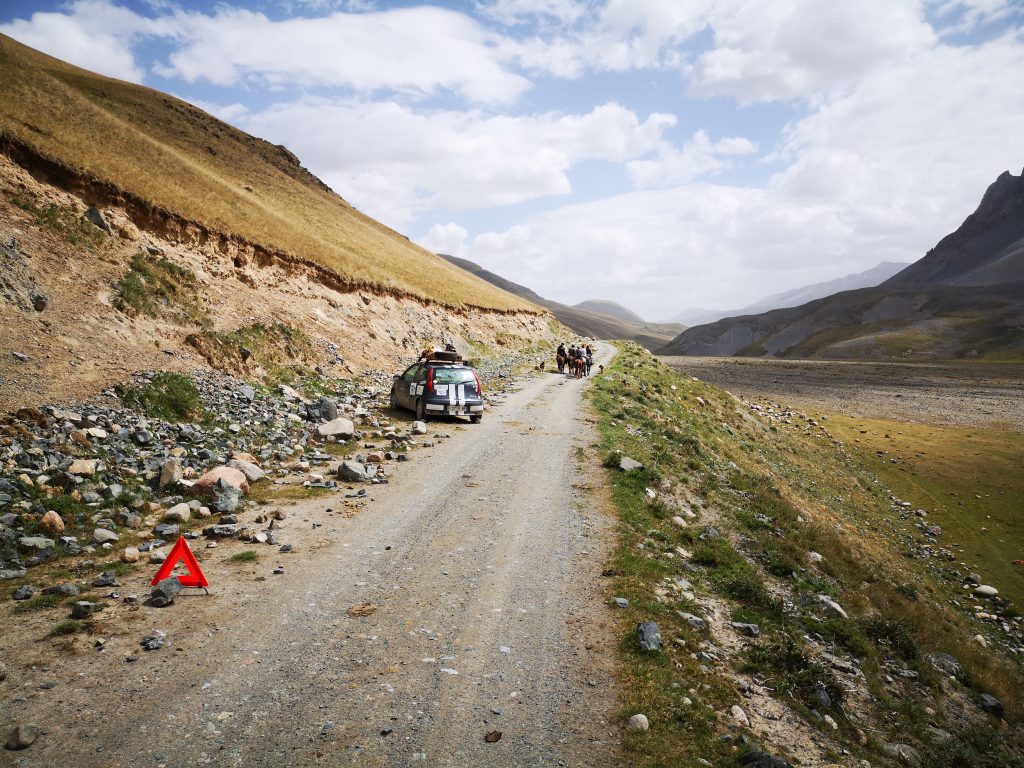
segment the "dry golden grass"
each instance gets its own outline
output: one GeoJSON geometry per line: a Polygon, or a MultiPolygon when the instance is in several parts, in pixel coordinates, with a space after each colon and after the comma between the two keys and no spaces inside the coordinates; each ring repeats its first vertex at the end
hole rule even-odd
{"type": "Polygon", "coordinates": [[[300,166],[284,149],[235,129],[183,101],[153,90],[96,75],[51,58],[0,34],[0,147],[5,137],[83,176],[91,177],[218,233],[239,236],[249,241],[325,267],[352,287],[408,295],[457,307],[539,311],[536,307],[471,275],[410,242],[407,238],[354,209],[300,166]]]}

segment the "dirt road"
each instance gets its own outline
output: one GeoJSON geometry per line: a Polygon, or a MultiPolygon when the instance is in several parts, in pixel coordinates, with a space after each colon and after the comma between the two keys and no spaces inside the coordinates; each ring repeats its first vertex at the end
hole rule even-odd
{"type": "MultiPolygon", "coordinates": [[[[102,622],[112,633],[99,653],[87,637],[77,655],[53,654],[51,641],[25,648],[25,637],[0,640],[11,674],[3,689],[5,720],[39,723],[45,734],[28,750],[3,756],[25,766],[277,766],[288,765],[461,766],[610,765],[616,762],[619,727],[609,721],[617,706],[611,666],[614,648],[600,576],[611,523],[581,491],[574,451],[594,439],[579,409],[583,383],[548,374],[528,380],[475,426],[431,422],[429,430],[453,434],[436,449],[416,451],[387,486],[374,487],[365,508],[352,518],[338,514],[336,497],[305,503],[290,514],[281,533],[297,552],[267,554],[256,564],[231,563],[223,549],[201,551],[214,594],[183,597],[166,610],[111,602],[102,622]],[[154,627],[168,632],[168,646],[148,653],[138,649],[140,638],[154,627]],[[15,671],[13,661],[35,652],[36,666],[15,671]],[[348,609],[366,603],[379,606],[367,616],[349,616],[348,609]],[[501,740],[488,744],[484,735],[501,730],[501,740]]],[[[145,595],[150,568],[126,578],[120,593],[145,595]]],[[[611,347],[601,346],[600,362],[607,362],[611,347]]],[[[46,634],[44,624],[26,634],[46,634]]]]}

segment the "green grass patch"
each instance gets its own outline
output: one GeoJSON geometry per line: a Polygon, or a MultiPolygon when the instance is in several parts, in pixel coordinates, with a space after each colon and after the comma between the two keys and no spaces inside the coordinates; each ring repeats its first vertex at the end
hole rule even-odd
{"type": "Polygon", "coordinates": [[[207,329],[188,337],[187,341],[200,352],[211,366],[252,374],[269,384],[297,384],[312,377],[317,354],[313,341],[301,330],[282,323],[255,323],[229,331],[216,331],[207,329]]]}
{"type": "Polygon", "coordinates": [[[244,563],[255,562],[260,559],[260,554],[254,550],[246,550],[234,554],[229,558],[233,562],[237,562],[244,563]]]}
{"type": "Polygon", "coordinates": [[[201,421],[206,419],[208,415],[203,405],[199,392],[191,378],[182,374],[171,372],[162,372],[155,375],[151,381],[141,386],[123,385],[116,388],[125,406],[151,417],[173,422],[178,421],[201,421]]]}
{"type": "Polygon", "coordinates": [[[19,601],[14,607],[13,612],[16,614],[35,612],[58,606],[63,598],[59,595],[53,594],[39,594],[27,600],[19,601]]]}
{"type": "Polygon", "coordinates": [[[199,296],[200,285],[191,271],[162,256],[158,257],[136,254],[131,260],[129,269],[116,287],[116,294],[113,300],[115,308],[133,317],[140,315],[168,318],[186,324],[205,325],[209,323],[209,315],[199,296]]]}
{"type": "Polygon", "coordinates": [[[36,225],[61,237],[74,246],[91,250],[96,250],[104,243],[105,233],[83,217],[76,214],[66,207],[51,203],[40,205],[27,195],[20,194],[14,196],[13,201],[18,207],[31,214],[36,225]]]}

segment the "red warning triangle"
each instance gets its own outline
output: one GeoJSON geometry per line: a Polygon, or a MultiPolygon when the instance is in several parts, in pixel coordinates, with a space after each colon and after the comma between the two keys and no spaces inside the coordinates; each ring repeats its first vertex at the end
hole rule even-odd
{"type": "Polygon", "coordinates": [[[208,587],[208,583],[185,539],[182,535],[175,544],[168,556],[150,584],[155,585],[162,580],[168,578],[179,561],[183,561],[189,573],[187,576],[177,576],[179,581],[183,587],[208,587]]]}

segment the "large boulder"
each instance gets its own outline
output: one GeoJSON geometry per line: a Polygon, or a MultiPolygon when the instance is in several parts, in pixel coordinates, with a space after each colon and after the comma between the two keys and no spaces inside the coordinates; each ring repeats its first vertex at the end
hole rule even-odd
{"type": "Polygon", "coordinates": [[[329,422],[338,418],[338,407],[336,402],[328,397],[324,396],[318,400],[306,406],[306,412],[308,420],[316,422],[329,422]]]}
{"type": "Polygon", "coordinates": [[[243,493],[241,489],[225,480],[224,478],[220,478],[215,484],[209,495],[210,502],[210,507],[219,512],[224,513],[234,512],[241,504],[243,493]]]}
{"type": "Polygon", "coordinates": [[[191,489],[192,495],[212,497],[215,488],[221,480],[228,485],[237,489],[243,494],[248,492],[248,481],[244,473],[239,469],[228,466],[219,466],[205,473],[192,484],[191,489]]]}
{"type": "Polygon", "coordinates": [[[354,460],[345,460],[339,466],[337,472],[338,477],[343,480],[353,482],[369,482],[376,474],[376,468],[372,466],[368,466],[354,460]]]}
{"type": "Polygon", "coordinates": [[[231,468],[237,469],[243,473],[249,482],[255,482],[263,478],[265,473],[261,468],[254,463],[249,461],[238,459],[233,459],[228,462],[227,466],[231,468]]]}
{"type": "Polygon", "coordinates": [[[346,418],[340,417],[318,426],[317,431],[318,435],[323,437],[332,436],[345,439],[351,439],[355,434],[355,427],[353,422],[346,418]]]}
{"type": "Polygon", "coordinates": [[[151,590],[151,604],[156,607],[164,607],[172,603],[177,595],[181,592],[182,586],[179,580],[176,576],[170,576],[157,583],[151,590]]]}

